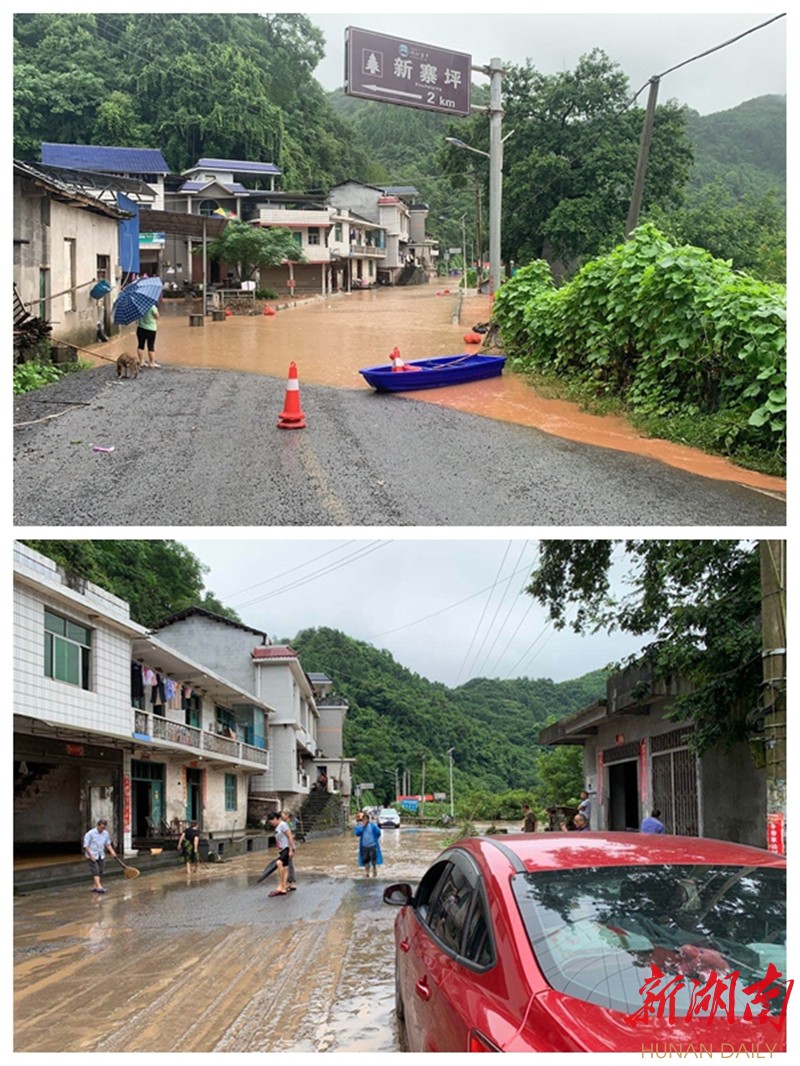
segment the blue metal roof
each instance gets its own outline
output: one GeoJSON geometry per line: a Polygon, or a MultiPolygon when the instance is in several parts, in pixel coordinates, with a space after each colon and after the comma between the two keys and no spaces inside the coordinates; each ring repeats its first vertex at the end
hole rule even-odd
{"type": "Polygon", "coordinates": [[[189,169],[194,170],[201,168],[224,170],[233,172],[246,173],[281,174],[280,169],[274,163],[234,160],[204,158],[198,160],[194,167],[189,169]]]}
{"type": "Polygon", "coordinates": [[[159,149],[96,146],[45,142],[42,145],[42,163],[51,165],[111,173],[150,174],[170,174],[170,169],[159,149]]]}

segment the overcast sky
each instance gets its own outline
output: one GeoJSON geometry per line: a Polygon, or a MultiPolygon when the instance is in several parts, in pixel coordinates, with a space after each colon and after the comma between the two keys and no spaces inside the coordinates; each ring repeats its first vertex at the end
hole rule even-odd
{"type": "MultiPolygon", "coordinates": [[[[343,14],[329,13],[322,4],[302,9],[325,32],[328,54],[314,73],[326,91],[342,86],[344,65],[344,31],[348,25],[471,55],[473,65],[485,65],[493,57],[520,65],[527,59],[544,75],[574,68],[578,59],[595,47],[600,48],[627,73],[634,94],[654,75],[658,75],[753,28],[782,12],[780,8],[765,8],[757,4],[724,4],[725,13],[713,14],[723,6],[706,2],[696,14],[699,5],[669,4],[671,14],[644,14],[632,4],[610,4],[608,13],[584,13],[588,5],[535,3],[482,5],[487,14],[465,14],[479,6],[468,3],[449,14],[427,14],[428,4],[403,5],[403,13],[389,13],[373,4],[348,5],[343,14]]],[[[659,103],[673,98],[704,114],[728,109],[762,94],[786,94],[786,44],[787,22],[784,18],[726,47],[665,76],[659,88],[659,103]]],[[[474,75],[476,84],[489,84],[480,74],[474,75]]],[[[645,92],[638,99],[645,106],[645,92]]]]}
{"type": "Polygon", "coordinates": [[[551,678],[555,682],[575,678],[639,650],[644,641],[618,634],[579,637],[568,630],[558,632],[548,624],[544,610],[522,591],[537,556],[536,541],[514,540],[397,539],[223,540],[215,539],[182,541],[210,569],[205,584],[224,604],[235,609],[245,624],[266,632],[272,639],[291,638],[302,628],[327,626],[389,651],[400,664],[425,677],[454,687],[474,676],[551,678]]]}

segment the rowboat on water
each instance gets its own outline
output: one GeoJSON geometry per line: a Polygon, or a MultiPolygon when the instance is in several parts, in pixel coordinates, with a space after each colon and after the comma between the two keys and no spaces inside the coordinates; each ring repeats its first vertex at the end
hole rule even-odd
{"type": "Polygon", "coordinates": [[[499,376],[502,372],[506,356],[474,354],[468,353],[403,362],[394,352],[389,364],[361,369],[359,372],[370,386],[379,391],[403,392],[465,383],[499,376]]]}

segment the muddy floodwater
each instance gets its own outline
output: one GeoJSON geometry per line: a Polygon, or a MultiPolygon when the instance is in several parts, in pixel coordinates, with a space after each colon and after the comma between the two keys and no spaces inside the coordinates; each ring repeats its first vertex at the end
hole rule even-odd
{"type": "MultiPolygon", "coordinates": [[[[192,327],[183,308],[166,304],[158,328],[157,359],[165,364],[250,372],[286,379],[290,363],[296,363],[301,391],[303,382],[347,389],[369,389],[358,371],[363,367],[388,363],[389,354],[396,346],[404,360],[480,350],[464,343],[464,334],[491,317],[491,299],[487,296],[466,297],[460,310],[457,287],[430,285],[371,290],[302,301],[273,315],[232,315],[219,323],[206,316],[203,327],[192,327]]],[[[561,438],[649,457],[685,471],[780,493],[785,492],[785,480],[738,468],[723,458],[709,456],[682,445],[642,437],[622,418],[588,415],[575,404],[541,397],[521,375],[505,370],[501,377],[482,382],[404,394],[415,401],[439,405],[502,421],[533,427],[561,438]]],[[[131,326],[108,343],[95,346],[98,363],[135,348],[135,333],[131,326]]]]}
{"type": "Polygon", "coordinates": [[[402,1051],[394,1019],[394,909],[381,902],[384,887],[397,880],[416,881],[449,840],[448,830],[405,828],[383,831],[383,863],[377,879],[366,879],[357,867],[357,840],[349,834],[301,842],[295,862],[299,890],[284,897],[269,898],[275,876],[258,885],[255,880],[275,851],[251,853],[221,864],[203,864],[191,875],[178,865],[131,880],[107,876],[105,897],[92,894],[88,870],[85,884],[33,892],[14,901],[14,1049],[18,1052],[291,1052],[402,1051]]]}

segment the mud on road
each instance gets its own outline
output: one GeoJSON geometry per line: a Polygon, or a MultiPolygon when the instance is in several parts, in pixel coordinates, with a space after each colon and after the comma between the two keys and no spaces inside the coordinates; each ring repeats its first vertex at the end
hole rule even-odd
{"type": "Polygon", "coordinates": [[[383,888],[394,880],[416,880],[447,841],[444,831],[405,829],[383,832],[384,864],[377,879],[367,881],[357,868],[355,840],[349,834],[300,844],[296,861],[299,890],[284,897],[269,898],[274,879],[256,885],[258,873],[275,852],[252,853],[223,864],[204,864],[188,881],[182,866],[130,880],[107,878],[108,893],[101,897],[91,894],[88,874],[85,885],[35,892],[14,901],[14,1045],[17,1052],[241,1052],[402,1051],[394,1019],[394,909],[382,903],[383,888]]]}

